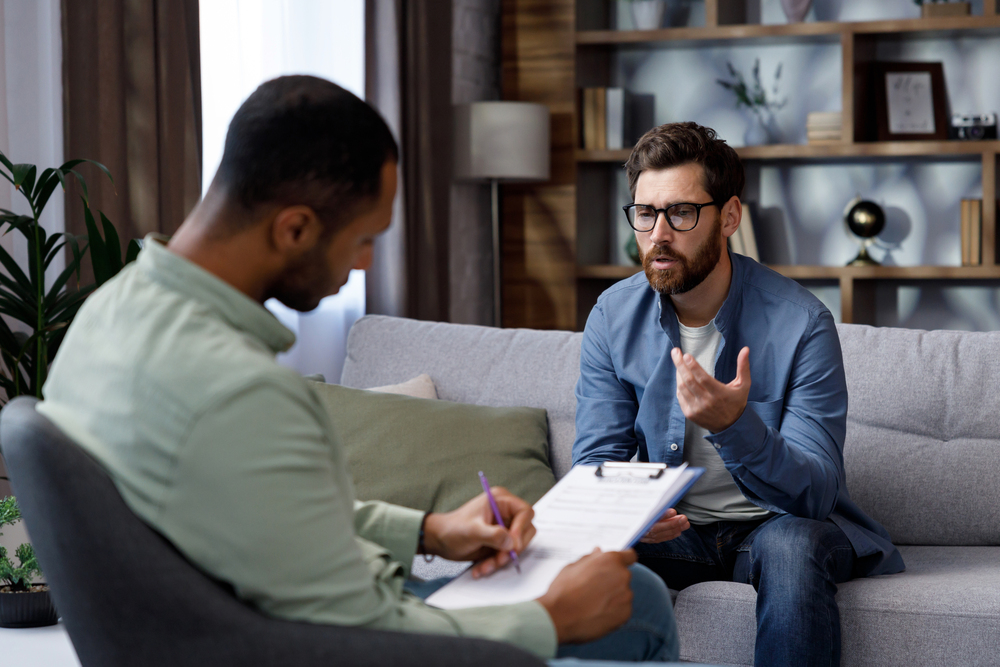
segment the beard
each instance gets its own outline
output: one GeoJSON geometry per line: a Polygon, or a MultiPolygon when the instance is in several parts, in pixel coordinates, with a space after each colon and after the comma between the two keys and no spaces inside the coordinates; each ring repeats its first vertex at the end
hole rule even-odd
{"type": "Polygon", "coordinates": [[[300,312],[307,312],[315,309],[321,300],[330,293],[327,287],[333,283],[332,274],[326,262],[325,251],[325,244],[320,243],[286,270],[270,287],[266,297],[276,299],[287,307],[300,312]]]}
{"type": "Polygon", "coordinates": [[[696,249],[692,257],[682,255],[675,250],[654,245],[647,253],[639,252],[644,272],[651,287],[660,294],[671,295],[686,293],[701,284],[718,264],[722,250],[719,240],[721,221],[717,219],[706,241],[696,249]],[[654,268],[652,261],[657,258],[666,258],[677,262],[673,268],[664,270],[654,268]]]}

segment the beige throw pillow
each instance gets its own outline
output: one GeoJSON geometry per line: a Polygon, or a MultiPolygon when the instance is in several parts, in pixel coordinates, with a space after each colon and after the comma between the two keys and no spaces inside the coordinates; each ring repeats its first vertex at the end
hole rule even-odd
{"type": "Polygon", "coordinates": [[[483,470],[492,485],[504,487],[533,505],[554,484],[555,479],[549,463],[547,418],[545,410],[525,407],[500,408],[470,405],[315,383],[314,387],[321,398],[347,451],[357,499],[380,500],[425,511],[450,511],[482,492],[477,472],[483,470]]]}
{"type": "Polygon", "coordinates": [[[368,390],[383,393],[398,394],[408,396],[415,398],[432,399],[438,399],[435,385],[431,377],[427,374],[422,374],[416,377],[402,383],[371,388],[368,390]]]}

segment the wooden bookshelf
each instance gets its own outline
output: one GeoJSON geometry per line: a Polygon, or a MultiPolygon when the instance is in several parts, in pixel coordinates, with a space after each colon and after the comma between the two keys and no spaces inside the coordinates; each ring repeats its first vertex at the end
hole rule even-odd
{"type": "MultiPolygon", "coordinates": [[[[735,148],[743,160],[825,160],[830,158],[913,157],[1000,155],[1000,141],[910,141],[906,142],[873,142],[826,144],[794,144],[749,146],[735,148]]],[[[574,156],[578,162],[599,162],[624,163],[632,150],[591,150],[577,149],[574,156]]]]}
{"type": "Polygon", "coordinates": [[[706,26],[643,31],[591,29],[588,10],[607,11],[603,0],[502,0],[503,27],[502,46],[503,98],[548,103],[553,114],[553,182],[539,186],[507,187],[504,196],[504,325],[543,328],[580,329],[597,295],[610,283],[630,276],[641,269],[592,262],[588,248],[595,232],[579,227],[578,194],[599,187],[601,172],[626,162],[630,150],[597,151],[578,148],[577,88],[580,71],[590,78],[608,76],[609,55],[622,50],[712,47],[721,44],[840,43],[842,55],[842,141],[830,144],[749,146],[736,149],[742,159],[762,163],[797,161],[870,163],[898,159],[980,161],[982,170],[982,266],[875,266],[869,267],[775,266],[771,268],[795,280],[839,286],[843,322],[874,323],[875,287],[882,282],[954,282],[958,284],[1000,284],[997,245],[997,207],[986,203],[997,201],[1000,141],[866,141],[854,117],[859,101],[855,73],[857,66],[875,60],[877,44],[882,40],[1000,35],[998,0],[983,0],[983,15],[856,22],[815,22],[756,26],[744,23],[745,0],[705,0],[706,26]]]}
{"type": "MultiPolygon", "coordinates": [[[[945,280],[989,280],[1000,279],[1000,266],[842,266],[778,265],[768,265],[771,269],[787,277],[799,280],[839,280],[846,278],[853,280],[898,280],[902,281],[945,280]]],[[[642,270],[640,266],[604,265],[587,265],[577,267],[577,277],[616,280],[626,279],[642,270]]]]}
{"type": "Polygon", "coordinates": [[[981,16],[942,17],[860,22],[813,22],[759,25],[720,25],[701,27],[670,28],[655,30],[584,30],[576,33],[576,43],[580,46],[639,46],[645,48],[663,48],[673,46],[690,47],[692,42],[717,42],[737,40],[747,43],[758,41],[772,44],[776,41],[799,41],[813,43],[826,36],[833,40],[844,34],[892,34],[921,33],[929,37],[947,36],[951,34],[973,35],[979,33],[992,34],[1000,25],[1000,15],[981,16]]]}

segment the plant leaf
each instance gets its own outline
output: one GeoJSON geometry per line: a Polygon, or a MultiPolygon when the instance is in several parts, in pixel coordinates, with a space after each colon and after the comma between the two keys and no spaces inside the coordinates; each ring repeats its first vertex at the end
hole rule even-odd
{"type": "Polygon", "coordinates": [[[73,274],[79,270],[79,259],[74,258],[72,262],[68,263],[66,267],[55,280],[50,288],[49,292],[45,299],[45,308],[47,312],[56,301],[63,288],[73,274]]]}
{"type": "Polygon", "coordinates": [[[107,249],[103,240],[99,233],[93,216],[89,206],[85,206],[84,211],[90,249],[90,254],[95,280],[97,286],[101,285],[110,278],[110,269],[107,254],[107,249]]]}
{"type": "Polygon", "coordinates": [[[116,274],[122,269],[122,261],[120,239],[114,226],[103,213],[99,211],[102,223],[104,234],[104,241],[107,254],[109,268],[111,276],[116,274]]]}
{"type": "Polygon", "coordinates": [[[12,170],[13,174],[15,187],[22,192],[30,199],[31,192],[33,188],[36,173],[36,169],[35,165],[22,163],[14,165],[12,170]]]}
{"type": "Polygon", "coordinates": [[[79,183],[83,192],[83,196],[82,197],[86,206],[89,207],[89,196],[87,187],[86,182],[83,176],[78,172],[74,170],[70,170],[69,173],[75,176],[79,183]]]}
{"type": "Polygon", "coordinates": [[[142,249],[142,244],[135,239],[129,241],[126,253],[125,263],[126,265],[136,260],[142,249]]]}
{"type": "Polygon", "coordinates": [[[19,284],[26,294],[30,294],[32,286],[30,281],[18,264],[2,246],[0,246],[0,262],[7,271],[9,276],[19,284]]]}
{"type": "Polygon", "coordinates": [[[62,180],[62,174],[58,170],[49,168],[44,171],[37,185],[35,195],[35,210],[40,215],[56,187],[62,180]]]}

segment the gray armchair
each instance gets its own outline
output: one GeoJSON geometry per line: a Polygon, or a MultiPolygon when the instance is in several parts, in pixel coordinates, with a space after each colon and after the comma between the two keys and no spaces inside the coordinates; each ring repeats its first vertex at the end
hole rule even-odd
{"type": "Polygon", "coordinates": [[[544,665],[541,660],[514,647],[486,640],[401,633],[283,621],[267,617],[238,600],[227,586],[200,572],[164,539],[129,510],[104,470],[54,425],[35,411],[33,398],[15,398],[0,412],[0,443],[13,486],[56,605],[83,666],[111,667],[141,665],[153,667],[256,665],[263,666],[459,666],[544,665]]]}

